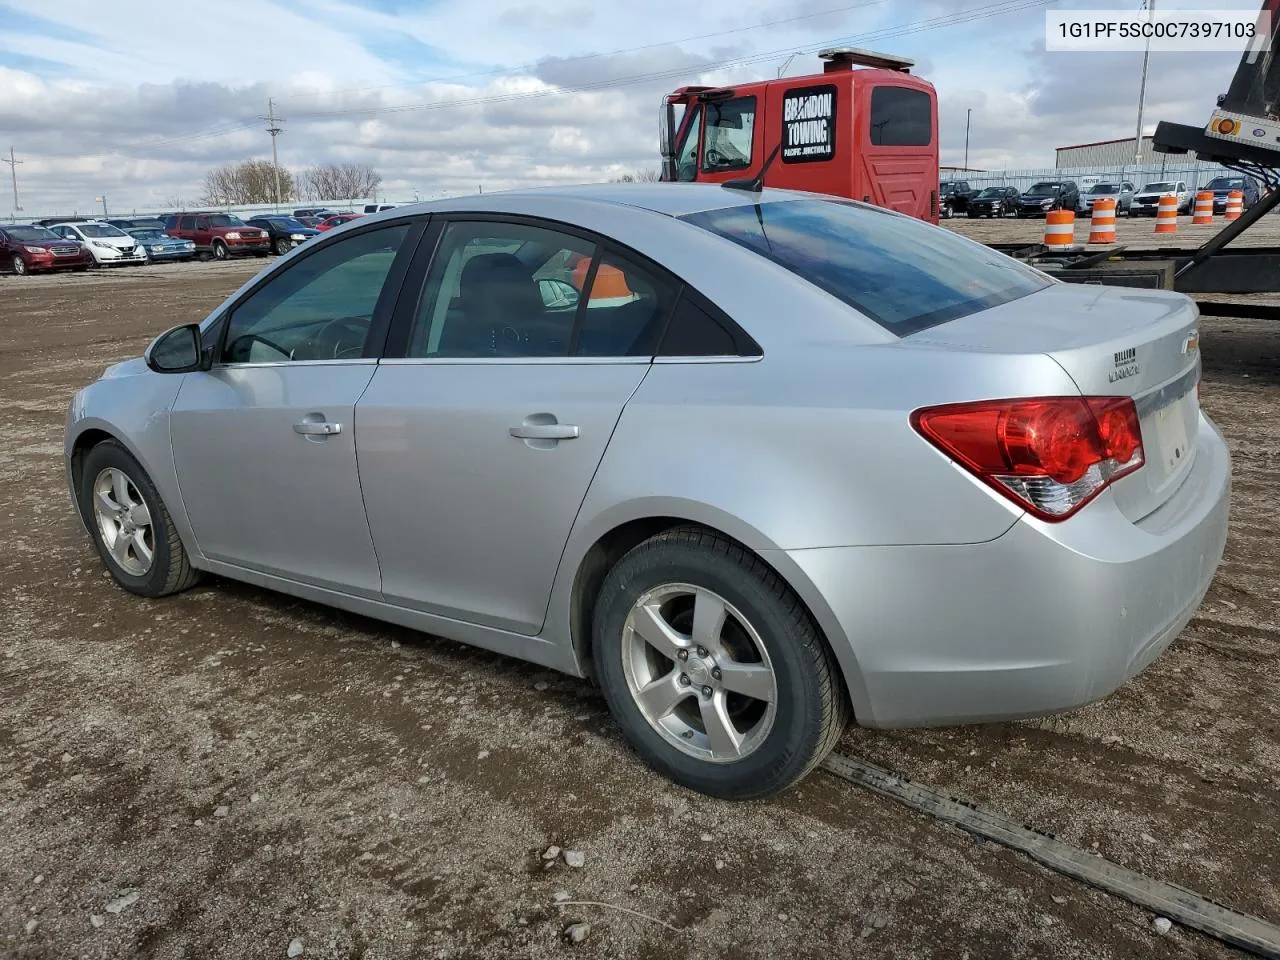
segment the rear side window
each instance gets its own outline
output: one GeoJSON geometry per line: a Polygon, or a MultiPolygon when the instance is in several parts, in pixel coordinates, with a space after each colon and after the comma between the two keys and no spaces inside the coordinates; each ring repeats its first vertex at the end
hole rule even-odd
{"type": "MultiPolygon", "coordinates": [[[[670,320],[658,353],[663,356],[695,357],[700,356],[738,356],[742,352],[731,330],[685,293],[678,303],[670,320]]],[[[747,355],[758,354],[759,350],[753,350],[747,355]]]]}
{"type": "Polygon", "coordinates": [[[891,332],[902,336],[1023,297],[1050,285],[1049,277],[1007,256],[915,219],[844,201],[802,199],[730,207],[686,215],[682,219],[728,239],[780,265],[841,300],[891,332]]]}
{"type": "Polygon", "coordinates": [[[923,91],[908,88],[891,86],[880,86],[872,90],[869,123],[870,144],[880,146],[929,146],[933,140],[932,106],[930,96],[923,91]]]}

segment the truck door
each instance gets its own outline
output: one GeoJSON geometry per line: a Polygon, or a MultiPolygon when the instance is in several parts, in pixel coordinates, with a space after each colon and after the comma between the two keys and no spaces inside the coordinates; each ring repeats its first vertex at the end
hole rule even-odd
{"type": "Polygon", "coordinates": [[[854,198],[935,223],[938,219],[934,199],[938,186],[936,178],[938,166],[937,119],[936,102],[931,92],[914,86],[879,83],[858,86],[857,108],[854,112],[855,138],[858,144],[860,192],[855,191],[854,198]]]}

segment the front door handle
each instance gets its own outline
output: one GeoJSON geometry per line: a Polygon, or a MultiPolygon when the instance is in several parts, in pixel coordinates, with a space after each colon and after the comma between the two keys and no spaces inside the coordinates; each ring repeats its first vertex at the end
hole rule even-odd
{"type": "Polygon", "coordinates": [[[579,429],[577,425],[554,423],[546,424],[524,424],[510,428],[509,432],[512,437],[523,439],[562,440],[573,439],[579,437],[579,429]]]}
{"type": "Polygon", "coordinates": [[[341,433],[341,424],[336,422],[329,422],[304,420],[294,423],[293,430],[299,434],[309,436],[327,436],[341,433]]]}

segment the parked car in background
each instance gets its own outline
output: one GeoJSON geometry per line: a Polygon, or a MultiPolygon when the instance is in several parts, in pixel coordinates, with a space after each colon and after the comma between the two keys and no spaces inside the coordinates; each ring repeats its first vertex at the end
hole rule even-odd
{"type": "Polygon", "coordinates": [[[1131,206],[1134,194],[1134,185],[1127,180],[1119,183],[1096,183],[1080,194],[1076,206],[1076,212],[1084,214],[1091,214],[1094,202],[1101,198],[1110,198],[1116,200],[1116,211],[1127,213],[1131,206]]]}
{"type": "Polygon", "coordinates": [[[151,229],[163,232],[165,228],[164,218],[160,216],[149,216],[147,217],[121,218],[108,218],[106,222],[129,233],[134,229],[151,229]]]}
{"type": "Polygon", "coordinates": [[[142,265],[147,263],[146,253],[140,249],[138,241],[123,230],[103,221],[87,221],[83,222],[66,222],[54,225],[50,228],[65,239],[80,241],[86,245],[97,266],[113,266],[142,265]]]}
{"type": "Polygon", "coordinates": [[[1177,196],[1177,208],[1179,213],[1189,213],[1193,200],[1193,193],[1189,190],[1185,181],[1158,181],[1148,183],[1135,193],[1128,214],[1130,216],[1157,215],[1160,197],[1171,194],[1177,196]]]}
{"type": "Polygon", "coordinates": [[[1243,208],[1247,209],[1257,202],[1260,197],[1259,183],[1252,177],[1240,175],[1215,177],[1200,190],[1213,192],[1213,206],[1215,214],[1225,212],[1229,194],[1233,191],[1239,191],[1243,193],[1243,208]]]}
{"type": "Polygon", "coordinates": [[[967,181],[959,180],[940,181],[939,188],[940,214],[944,218],[950,218],[957,214],[967,213],[969,200],[977,192],[972,189],[967,181]]]}
{"type": "Polygon", "coordinates": [[[92,255],[84,244],[68,240],[46,227],[35,224],[0,224],[0,270],[7,270],[19,275],[63,269],[86,271],[94,262],[92,255]]]}
{"type": "MultiPolygon", "coordinates": [[[[1198,309],[1190,297],[1174,291],[1065,283],[933,224],[830,197],[689,183],[545,188],[435,201],[370,216],[281,258],[197,322],[181,322],[74,394],[65,419],[64,468],[68,491],[97,556],[121,589],[152,599],[189,588],[207,571],[593,679],[636,755],[684,787],[735,800],[770,796],[805,777],[834,746],[849,718],[871,729],[977,723],[1063,712],[1106,696],[1154,662],[1193,617],[1221,561],[1229,524],[1231,461],[1226,439],[1199,407],[1198,309]],[[731,483],[678,453],[698,450],[736,468],[731,483]],[[565,282],[564,296],[540,296],[541,279],[565,282]]],[[[227,611],[256,598],[214,587],[227,611]]],[[[165,611],[200,623],[195,603],[165,611]]]]}
{"type": "Polygon", "coordinates": [[[248,224],[266,231],[270,238],[273,251],[278,255],[283,255],[312,237],[319,235],[321,231],[306,225],[296,218],[285,215],[262,215],[249,218],[248,224]]]}
{"type": "Polygon", "coordinates": [[[313,217],[318,220],[322,220],[330,216],[336,215],[341,211],[336,211],[329,208],[321,207],[316,208],[301,208],[293,211],[293,216],[297,218],[309,217],[313,217]]]}
{"type": "Polygon", "coordinates": [[[1034,184],[1020,196],[1018,206],[1018,217],[1043,216],[1051,210],[1074,210],[1079,200],[1079,187],[1072,179],[1060,181],[1042,181],[1034,184]]]}
{"type": "Polygon", "coordinates": [[[325,218],[323,217],[312,215],[295,216],[295,218],[303,225],[313,229],[325,218]]]}
{"type": "Polygon", "coordinates": [[[967,207],[967,216],[971,218],[1016,216],[1018,209],[1019,192],[1015,186],[994,186],[985,188],[969,200],[967,207]]]}
{"type": "Polygon", "coordinates": [[[133,227],[125,230],[136,239],[150,262],[190,261],[196,254],[195,245],[193,241],[170,236],[161,229],[154,227],[133,227]]]}
{"type": "Polygon", "coordinates": [[[267,256],[271,249],[270,238],[266,231],[249,225],[235,215],[218,213],[196,212],[170,216],[166,222],[166,232],[171,236],[192,241],[198,254],[207,255],[219,260],[248,255],[267,256]]]}
{"type": "Polygon", "coordinates": [[[363,217],[365,214],[353,213],[345,213],[331,216],[321,221],[316,228],[319,231],[327,231],[341,225],[363,217]]]}
{"type": "Polygon", "coordinates": [[[396,205],[390,204],[369,204],[364,206],[363,211],[366,214],[370,214],[380,212],[385,210],[394,209],[396,205]]]}

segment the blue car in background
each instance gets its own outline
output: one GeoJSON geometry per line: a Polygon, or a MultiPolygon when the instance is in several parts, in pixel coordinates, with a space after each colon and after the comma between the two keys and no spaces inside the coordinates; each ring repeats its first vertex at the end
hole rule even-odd
{"type": "Polygon", "coordinates": [[[140,248],[145,252],[150,262],[163,262],[191,260],[195,255],[195,244],[191,241],[168,236],[161,227],[141,226],[122,228],[136,239],[140,248]]]}

